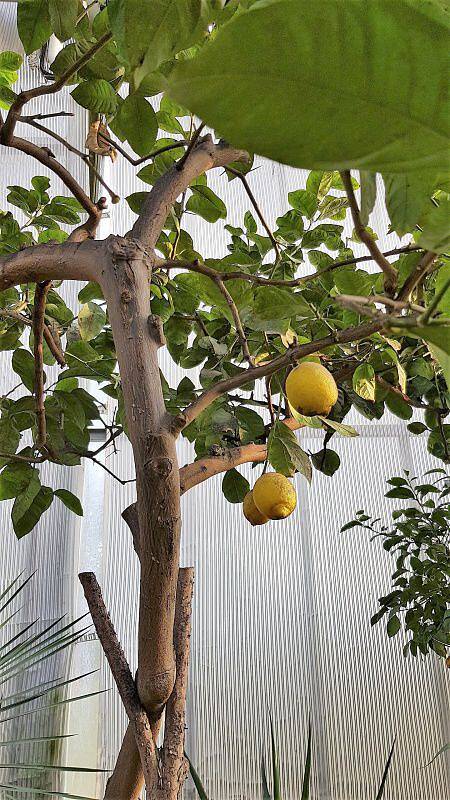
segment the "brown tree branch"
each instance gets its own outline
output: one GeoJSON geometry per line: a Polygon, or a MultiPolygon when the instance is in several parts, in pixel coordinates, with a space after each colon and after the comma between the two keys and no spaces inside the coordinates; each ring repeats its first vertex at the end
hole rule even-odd
{"type": "Polygon", "coordinates": [[[356,233],[361,241],[365,244],[373,259],[378,265],[383,272],[385,277],[385,289],[387,294],[392,295],[395,289],[397,281],[397,270],[384,256],[362,222],[360,214],[360,210],[356,199],[352,184],[350,170],[345,170],[340,173],[348,199],[354,225],[356,233]]]}
{"type": "Polygon", "coordinates": [[[20,121],[28,124],[34,128],[39,130],[45,133],[49,136],[57,141],[70,152],[79,157],[86,165],[101,185],[105,188],[114,204],[118,203],[120,199],[119,195],[110,188],[100,173],[91,161],[88,154],[83,152],[71,144],[65,139],[57,133],[53,131],[49,128],[36,122],[34,118],[24,117],[20,117],[20,121]]]}
{"type": "Polygon", "coordinates": [[[135,682],[132,676],[129,666],[104,603],[100,587],[93,572],[79,573],[79,579],[82,585],[91,616],[104,653],[107,659],[126,712],[134,727],[134,732],[147,790],[149,796],[153,797],[152,792],[157,792],[159,780],[158,771],[158,761],[155,744],[148,717],[141,704],[135,682]]]}
{"type": "Polygon", "coordinates": [[[9,110],[8,114],[0,132],[0,143],[7,145],[11,145],[16,124],[19,120],[24,106],[31,100],[42,96],[57,93],[70,79],[74,75],[106,44],[111,40],[112,34],[107,32],[85,53],[76,61],[56,80],[50,84],[46,84],[27,90],[20,92],[9,110]]]}
{"type": "Polygon", "coordinates": [[[243,354],[248,363],[252,366],[254,362],[249,349],[247,340],[237,307],[232,297],[218,274],[214,279],[214,281],[227,303],[234,321],[235,327],[240,341],[243,354]]]}
{"type": "Polygon", "coordinates": [[[245,151],[236,149],[223,142],[214,144],[211,136],[208,135],[198,141],[191,153],[182,170],[177,169],[176,164],[157,180],[143,205],[141,213],[134,225],[130,235],[141,242],[144,247],[150,250],[154,248],[161,232],[170,210],[179,195],[200,175],[206,171],[216,167],[222,167],[233,161],[248,159],[248,155],[245,151]]]}
{"type": "Polygon", "coordinates": [[[67,242],[59,244],[41,244],[26,248],[16,253],[0,256],[0,291],[16,285],[47,280],[58,280],[97,281],[104,259],[105,246],[103,242],[87,241],[82,243],[67,242]]]}
{"type": "Polygon", "coordinates": [[[43,330],[45,318],[45,308],[47,296],[51,286],[51,281],[44,281],[36,284],[35,291],[33,315],[33,339],[34,367],[34,386],[35,404],[37,425],[36,448],[41,450],[46,448],[47,440],[46,417],[44,399],[44,389],[43,330]]]}
{"type": "Polygon", "coordinates": [[[281,254],[279,244],[265,219],[247,180],[245,175],[232,167],[228,166],[226,170],[232,174],[240,180],[251,202],[256,213],[272,244],[276,254],[276,261],[280,260],[281,254]]]}
{"type": "Polygon", "coordinates": [[[184,754],[186,703],[189,663],[191,626],[192,601],[194,581],[194,568],[180,568],[178,577],[174,629],[174,646],[176,661],[176,676],[174,688],[166,706],[164,739],[162,759],[163,794],[169,799],[179,795],[188,771],[188,766],[184,754]]]}
{"type": "Polygon", "coordinates": [[[360,325],[335,332],[321,339],[292,347],[284,354],[267,363],[252,367],[234,376],[218,382],[214,386],[207,390],[189,405],[178,417],[174,418],[174,430],[181,430],[192,421],[217,398],[227,392],[240,387],[257,379],[269,376],[295,362],[300,358],[322,350],[333,345],[347,343],[365,338],[381,330],[389,323],[394,323],[388,315],[379,315],[377,319],[360,325]]]}
{"type": "Polygon", "coordinates": [[[27,140],[14,136],[8,142],[8,146],[31,156],[57,175],[90,216],[95,220],[99,221],[101,214],[96,204],[92,201],[73,176],[63,165],[58,162],[51,151],[47,148],[39,146],[27,140]]]}
{"type": "MultiPolygon", "coordinates": [[[[43,329],[43,336],[51,352],[58,364],[62,367],[66,366],[64,355],[62,351],[53,337],[53,335],[48,326],[44,322],[43,329]]],[[[33,323],[31,319],[20,313],[9,309],[0,309],[0,318],[4,318],[11,319],[19,323],[32,328],[33,323]]]]}
{"type": "Polygon", "coordinates": [[[432,270],[433,264],[436,258],[436,254],[430,251],[426,251],[416,267],[408,277],[404,284],[401,288],[398,293],[397,299],[401,301],[407,300],[420,283],[421,283],[432,270]]]}
{"type": "Polygon", "coordinates": [[[132,158],[123,147],[108,135],[101,131],[98,136],[99,139],[103,139],[115,149],[133,166],[138,166],[150,159],[155,158],[162,153],[185,146],[188,144],[187,140],[181,139],[171,144],[160,147],[137,159],[132,158]]]}
{"type": "MultiPolygon", "coordinates": [[[[305,285],[338,268],[346,266],[374,260],[370,254],[369,256],[361,256],[334,262],[321,270],[313,273],[288,280],[267,278],[253,274],[240,270],[220,273],[220,278],[224,281],[242,279],[260,286],[277,286],[287,288],[292,288],[305,285]]],[[[196,272],[200,272],[214,279],[218,272],[197,261],[191,262],[180,260],[166,259],[157,264],[159,269],[184,269],[196,272]]],[[[384,253],[383,256],[388,256],[418,251],[423,248],[413,246],[407,246],[400,248],[395,248],[384,253]]]]}
{"type": "Polygon", "coordinates": [[[188,142],[186,150],[182,157],[176,162],[176,167],[178,171],[182,171],[186,162],[189,158],[190,154],[195,147],[202,131],[205,126],[202,122],[194,132],[188,142]]]}

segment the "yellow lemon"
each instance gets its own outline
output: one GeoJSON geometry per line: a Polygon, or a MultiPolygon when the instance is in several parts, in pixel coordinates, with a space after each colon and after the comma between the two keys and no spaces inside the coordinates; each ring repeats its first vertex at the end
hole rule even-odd
{"type": "Polygon", "coordinates": [[[256,482],[253,488],[253,500],[257,508],[262,514],[271,519],[282,519],[287,517],[292,513],[296,506],[297,498],[295,489],[291,482],[284,475],[277,473],[264,473],[256,482]]]}
{"type": "Polygon", "coordinates": [[[333,376],[323,365],[304,361],[291,371],[286,380],[286,392],[289,403],[297,411],[308,416],[329,414],[338,399],[338,389],[333,376]]]}
{"type": "Polygon", "coordinates": [[[243,507],[243,513],[246,518],[253,526],[265,524],[269,518],[260,512],[255,503],[253,497],[252,491],[250,491],[244,496],[243,507]]]}

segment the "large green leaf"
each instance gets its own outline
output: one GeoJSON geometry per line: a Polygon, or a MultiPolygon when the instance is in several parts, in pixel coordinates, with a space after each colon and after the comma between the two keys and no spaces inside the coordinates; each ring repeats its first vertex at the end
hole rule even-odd
{"type": "Polygon", "coordinates": [[[214,223],[220,219],[225,219],[227,215],[227,210],[225,205],[221,199],[208,187],[199,185],[200,186],[192,186],[192,195],[188,200],[186,206],[187,210],[199,215],[208,222],[214,223]]]}
{"type": "Polygon", "coordinates": [[[447,94],[448,82],[443,78],[447,69],[449,16],[438,4],[411,0],[373,0],[369,3],[350,0],[266,0],[235,16],[195,58],[178,64],[169,77],[169,92],[233,143],[274,159],[300,167],[327,169],[361,168],[365,170],[403,173],[411,170],[442,169],[447,160],[450,119],[447,94]],[[237,113],[237,105],[246,112],[237,113]]]}
{"type": "Polygon", "coordinates": [[[277,471],[287,476],[292,476],[297,471],[303,474],[309,482],[311,481],[312,471],[310,460],[307,454],[300,446],[295,435],[284,423],[277,421],[272,428],[268,440],[268,459],[273,468],[277,471]]]}
{"type": "Polygon", "coordinates": [[[60,41],[65,41],[73,36],[77,21],[80,5],[79,0],[49,0],[48,6],[52,30],[60,41]]]}
{"type": "Polygon", "coordinates": [[[26,53],[29,54],[38,49],[44,45],[52,33],[47,0],[19,0],[17,10],[17,25],[20,38],[26,53]]]}
{"type": "Polygon", "coordinates": [[[156,138],[158,131],[158,124],[155,112],[149,102],[142,95],[131,95],[124,100],[120,107],[115,119],[122,133],[129,143],[135,152],[142,156],[150,152],[155,143],[156,138]]]}
{"type": "Polygon", "coordinates": [[[137,68],[135,74],[137,86],[147,74],[156,70],[160,64],[182,49],[189,45],[200,18],[202,0],[111,0],[108,4],[108,13],[111,27],[122,59],[132,69],[137,68]]]}
{"type": "Polygon", "coordinates": [[[430,198],[437,179],[437,175],[429,171],[425,173],[417,172],[410,172],[406,174],[384,174],[386,204],[393,229],[401,236],[413,230],[430,198]]]}
{"type": "Polygon", "coordinates": [[[118,98],[112,86],[105,79],[93,79],[80,83],[71,93],[74,99],[78,104],[87,109],[96,112],[109,115],[115,112],[118,102],[118,98]]]}

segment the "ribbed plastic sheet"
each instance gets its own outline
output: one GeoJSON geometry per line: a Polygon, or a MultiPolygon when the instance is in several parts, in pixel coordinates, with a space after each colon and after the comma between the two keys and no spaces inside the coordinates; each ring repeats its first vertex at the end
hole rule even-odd
{"type": "MultiPolygon", "coordinates": [[[[406,467],[418,473],[434,465],[423,439],[410,436],[396,418],[387,414],[380,423],[370,422],[351,412],[361,437],[350,440],[333,437],[333,448],[341,454],[342,466],[332,479],[315,472],[311,487],[298,476],[299,508],[287,521],[253,529],[245,522],[239,506],[230,506],[222,497],[219,476],[192,490],[183,499],[182,564],[195,566],[196,575],[186,748],[213,800],[258,800],[261,796],[260,766],[263,755],[269,761],[269,714],[273,720],[280,758],[284,800],[299,800],[310,717],[313,731],[312,800],[367,800],[374,799],[392,740],[398,738],[385,800],[445,800],[449,794],[450,783],[444,756],[425,769],[421,768],[449,738],[448,693],[443,666],[434,656],[422,661],[402,658],[402,639],[388,640],[381,626],[369,627],[379,596],[389,588],[392,565],[389,556],[360,530],[339,534],[339,528],[359,507],[386,514],[391,505],[383,499],[386,478],[406,467]]],[[[0,574],[3,581],[22,569],[39,571],[22,613],[21,624],[36,614],[49,621],[65,612],[76,613],[85,609],[75,577],[79,569],[93,569],[102,581],[105,598],[133,670],[136,666],[138,563],[120,511],[133,499],[133,483],[123,487],[91,464],[83,471],[48,467],[48,484],[66,486],[84,498],[85,515],[82,525],[56,501],[36,530],[19,543],[15,539],[5,504],[0,505],[3,533],[0,574]]],[[[69,742],[66,763],[112,768],[126,720],[114,687],[108,693],[71,707],[68,728],[83,735],[69,742]]],[[[305,174],[263,160],[248,178],[270,225],[287,209],[287,192],[304,186],[305,174]]],[[[74,651],[72,669],[78,672],[101,666],[99,675],[90,679],[88,691],[112,687],[111,676],[94,637],[90,637],[74,651]]],[[[212,226],[189,216],[186,222],[198,250],[209,257],[226,254],[226,233],[221,221],[212,226]]],[[[216,171],[207,182],[227,202],[230,223],[237,224],[250,206],[240,184],[216,171]]],[[[45,171],[20,155],[1,152],[0,163],[4,183],[25,183],[45,171]]],[[[108,169],[110,182],[121,196],[149,188],[137,179],[127,163],[120,159],[108,169]]],[[[127,232],[135,218],[122,201],[103,223],[102,235],[127,232]]],[[[104,778],[66,776],[58,788],[100,797],[104,778]]],[[[73,120],[59,120],[57,130],[81,147],[86,133],[86,115],[77,108],[73,120]]],[[[15,48],[14,4],[0,3],[1,48],[15,48]]],[[[133,477],[131,449],[122,441],[117,455],[107,455],[107,466],[123,478],[133,477]]],[[[384,210],[378,209],[371,220],[383,248],[395,246],[384,210]]],[[[183,377],[178,368],[163,354],[161,364],[171,386],[183,377]]],[[[320,450],[320,435],[310,431],[299,436],[305,449],[320,450]]],[[[84,165],[58,150],[57,155],[85,182],[84,165]]],[[[2,390],[14,386],[5,358],[0,360],[2,390]]],[[[61,101],[50,97],[40,102],[40,112],[61,110],[61,101]]],[[[193,459],[188,445],[180,442],[180,464],[193,459]]],[[[35,678],[46,681],[66,664],[61,662],[35,678]]],[[[36,82],[36,75],[25,68],[23,86],[36,82]]],[[[64,94],[64,110],[76,109],[68,93],[64,94]]],[[[67,302],[76,297],[77,286],[67,285],[67,302]]],[[[190,781],[183,792],[186,800],[196,796],[190,781]]],[[[29,733],[36,736],[40,725],[30,721],[29,733]]],[[[241,471],[254,481],[255,474],[246,466],[241,471]]],[[[27,760],[23,748],[13,758],[27,760]]],[[[64,190],[51,178],[57,192],[64,190]]]]}

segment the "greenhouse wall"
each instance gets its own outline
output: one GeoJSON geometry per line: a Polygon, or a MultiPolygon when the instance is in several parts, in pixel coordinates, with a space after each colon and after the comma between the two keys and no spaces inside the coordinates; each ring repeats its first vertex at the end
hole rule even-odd
{"type": "MultiPolygon", "coordinates": [[[[382,626],[369,626],[379,596],[389,590],[392,558],[360,528],[340,535],[338,531],[359,507],[385,517],[392,503],[384,499],[385,480],[407,468],[417,475],[438,464],[427,452],[425,439],[408,434],[405,423],[387,413],[380,421],[369,421],[353,412],[352,421],[360,434],[357,439],[333,438],[333,447],[341,456],[341,468],[331,479],[316,471],[311,485],[298,475],[298,511],[282,524],[274,522],[262,528],[250,528],[238,507],[222,499],[220,475],[192,490],[183,498],[182,564],[195,566],[195,593],[188,706],[186,749],[213,800],[258,800],[261,796],[261,760],[268,762],[272,718],[279,754],[284,800],[299,800],[310,719],[313,739],[312,800],[367,800],[375,797],[389,749],[397,740],[385,800],[444,800],[450,795],[450,777],[443,757],[424,767],[449,738],[448,689],[442,660],[403,658],[401,635],[389,641],[382,626]]],[[[73,616],[86,611],[76,575],[81,570],[95,570],[122,644],[135,669],[138,595],[138,562],[120,512],[134,499],[133,482],[123,486],[89,461],[82,468],[66,469],[50,465],[45,468],[48,485],[69,488],[81,497],[85,513],[81,521],[55,502],[36,529],[20,542],[13,533],[8,502],[0,504],[2,531],[0,584],[4,584],[21,570],[37,572],[20,616],[21,626],[36,617],[49,622],[66,613],[73,616]]],[[[61,756],[67,764],[112,769],[125,726],[125,715],[95,635],[89,632],[73,649],[72,656],[51,664],[44,675],[35,674],[39,683],[70,667],[72,675],[99,668],[72,693],[103,692],[69,706],[63,720],[67,731],[75,734],[61,756]]],[[[248,180],[270,225],[287,209],[287,192],[304,186],[306,173],[260,160],[248,180]]],[[[55,129],[77,147],[83,148],[88,118],[66,92],[56,100],[50,96],[40,101],[39,112],[72,111],[74,116],[55,121],[55,129]]],[[[227,234],[221,221],[213,225],[186,218],[197,249],[210,257],[226,253],[227,234]]],[[[227,204],[230,224],[237,224],[248,207],[241,185],[217,171],[207,181],[227,204]]],[[[0,150],[2,184],[28,184],[33,174],[47,174],[44,168],[21,155],[0,150]]],[[[105,166],[108,181],[122,198],[145,187],[122,158],[105,166]]],[[[105,214],[99,236],[127,232],[135,218],[124,199],[105,214]]],[[[100,798],[105,776],[65,775],[59,790],[100,798]]],[[[0,3],[0,49],[21,49],[16,35],[14,3],[0,3]]],[[[106,452],[106,466],[123,480],[133,478],[132,450],[124,439],[115,454],[106,452]]],[[[384,249],[397,246],[382,210],[376,209],[371,221],[384,249]]],[[[85,165],[52,141],[54,152],[86,186],[85,165]]],[[[1,393],[15,386],[8,353],[1,353],[1,393]]],[[[321,448],[321,432],[310,429],[299,434],[303,448],[315,452],[321,448]]],[[[178,367],[163,353],[161,367],[172,387],[183,377],[178,367]]],[[[27,64],[22,70],[22,87],[42,81],[38,68],[27,64]]],[[[178,448],[181,465],[194,459],[189,443],[182,439],[178,448]]],[[[66,285],[66,302],[76,303],[77,285],[66,285]]],[[[23,724],[32,736],[41,723],[34,719],[23,724]]],[[[185,800],[196,797],[192,783],[186,783],[185,800]]],[[[64,194],[64,188],[51,176],[53,191],[64,194]]],[[[96,444],[105,434],[101,428],[91,433],[96,444]]],[[[25,134],[42,144],[44,137],[28,130],[25,134]]],[[[23,762],[23,748],[16,748],[12,757],[23,762]]]]}

